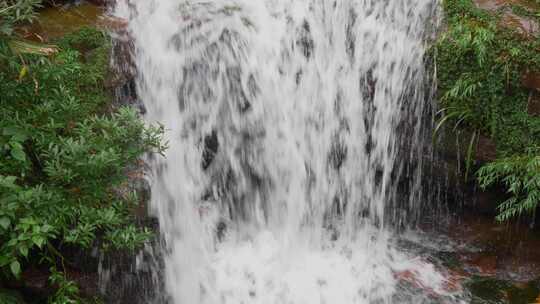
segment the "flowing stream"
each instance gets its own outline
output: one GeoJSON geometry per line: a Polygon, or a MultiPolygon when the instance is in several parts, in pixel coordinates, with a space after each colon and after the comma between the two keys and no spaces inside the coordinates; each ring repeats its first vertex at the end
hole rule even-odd
{"type": "Polygon", "coordinates": [[[276,304],[327,303],[457,303],[459,297],[448,291],[444,274],[433,265],[399,248],[394,240],[399,231],[418,216],[422,201],[423,156],[429,144],[429,78],[423,54],[431,32],[436,25],[438,5],[436,0],[132,0],[118,2],[114,10],[116,15],[129,20],[129,31],[133,39],[138,93],[144,104],[146,121],[164,124],[169,145],[166,156],[147,159],[152,169],[152,213],[158,217],[164,244],[164,276],[168,301],[175,304],[260,303],[276,304]]]}

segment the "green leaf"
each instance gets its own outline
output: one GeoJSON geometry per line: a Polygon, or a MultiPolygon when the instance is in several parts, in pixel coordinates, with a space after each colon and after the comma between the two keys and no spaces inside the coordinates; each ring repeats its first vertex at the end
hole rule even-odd
{"type": "Polygon", "coordinates": [[[20,161],[24,161],[26,160],[26,156],[23,150],[18,148],[15,148],[11,149],[11,156],[15,159],[20,161]]]}
{"type": "Polygon", "coordinates": [[[28,68],[25,64],[22,69],[21,69],[19,73],[19,77],[18,80],[21,81],[22,81],[27,74],[28,72],[28,68]]]}
{"type": "Polygon", "coordinates": [[[41,231],[43,231],[45,233],[52,231],[54,228],[54,227],[48,224],[46,224],[41,227],[41,231]]]}
{"type": "Polygon", "coordinates": [[[10,135],[8,136],[14,135],[18,133],[19,133],[19,129],[13,126],[3,127],[3,132],[1,132],[5,135],[10,135]]]}
{"type": "Polygon", "coordinates": [[[5,230],[7,230],[9,227],[11,223],[10,219],[7,217],[1,217],[0,220],[0,227],[1,227],[5,230]]]}
{"type": "Polygon", "coordinates": [[[27,246],[25,245],[21,245],[21,247],[19,247],[19,252],[20,252],[22,256],[26,257],[28,256],[28,252],[29,250],[27,246]]]}
{"type": "Polygon", "coordinates": [[[0,255],[0,267],[3,267],[9,264],[10,262],[10,260],[11,256],[4,255],[0,255]]]}
{"type": "Polygon", "coordinates": [[[32,236],[31,241],[40,248],[43,246],[46,240],[42,236],[36,235],[38,236],[32,236]]]}
{"type": "Polygon", "coordinates": [[[13,188],[16,186],[15,183],[16,177],[14,176],[8,176],[4,177],[0,176],[0,186],[8,188],[13,188]]]}
{"type": "Polygon", "coordinates": [[[21,267],[19,262],[17,261],[12,261],[10,265],[10,269],[12,273],[15,277],[19,277],[21,272],[21,267]]]}

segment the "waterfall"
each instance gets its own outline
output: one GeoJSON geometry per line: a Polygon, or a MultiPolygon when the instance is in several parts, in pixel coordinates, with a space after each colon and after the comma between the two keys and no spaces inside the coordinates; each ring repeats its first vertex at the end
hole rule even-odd
{"type": "Polygon", "coordinates": [[[406,214],[414,214],[422,200],[420,183],[425,142],[424,118],[429,101],[426,91],[426,70],[424,59],[427,37],[437,18],[437,4],[435,0],[147,0],[119,0],[114,10],[116,15],[129,20],[129,31],[134,40],[138,95],[144,104],[146,121],[164,125],[169,148],[164,157],[150,157],[152,191],[151,212],[159,219],[165,263],[163,271],[169,302],[176,304],[259,303],[340,303],[421,303],[433,295],[403,292],[398,273],[408,271],[415,274],[413,285],[439,295],[444,294],[444,277],[433,266],[398,249],[392,240],[397,226],[408,221],[406,214]]]}

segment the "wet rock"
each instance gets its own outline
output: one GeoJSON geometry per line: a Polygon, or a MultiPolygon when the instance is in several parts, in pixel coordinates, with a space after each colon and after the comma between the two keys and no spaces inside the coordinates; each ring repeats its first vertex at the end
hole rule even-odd
{"type": "Polygon", "coordinates": [[[474,255],[474,256],[467,264],[469,268],[470,272],[477,273],[483,276],[492,276],[496,274],[498,266],[497,263],[497,258],[495,255],[491,255],[483,253],[479,253],[474,255]]]}
{"type": "Polygon", "coordinates": [[[479,187],[476,182],[475,171],[482,165],[496,160],[497,156],[497,147],[494,141],[490,138],[481,134],[476,137],[473,147],[469,168],[467,173],[468,150],[473,134],[467,130],[449,130],[447,133],[441,134],[435,148],[438,157],[433,164],[434,168],[434,173],[438,180],[443,186],[443,195],[454,211],[465,209],[469,211],[473,211],[480,214],[492,216],[498,215],[497,206],[508,197],[504,187],[495,186],[484,190],[479,187]]]}
{"type": "Polygon", "coordinates": [[[148,244],[145,248],[136,253],[124,252],[112,252],[100,258],[99,273],[99,290],[105,303],[124,304],[163,303],[168,303],[164,289],[163,273],[159,270],[164,268],[161,252],[159,240],[155,240],[152,244],[148,244]]]}
{"type": "Polygon", "coordinates": [[[447,275],[446,280],[443,286],[443,287],[446,292],[453,293],[457,293],[457,292],[461,293],[463,290],[463,282],[466,278],[466,277],[462,272],[458,271],[450,271],[447,275]]]}
{"type": "Polygon", "coordinates": [[[127,22],[123,19],[107,16],[100,19],[99,25],[108,29],[111,33],[112,38],[111,65],[110,70],[106,78],[104,86],[111,91],[117,105],[128,105],[137,107],[142,115],[145,113],[145,107],[138,97],[138,90],[136,82],[137,72],[136,66],[134,62],[133,51],[135,49],[134,42],[132,37],[127,29],[127,22]]]}

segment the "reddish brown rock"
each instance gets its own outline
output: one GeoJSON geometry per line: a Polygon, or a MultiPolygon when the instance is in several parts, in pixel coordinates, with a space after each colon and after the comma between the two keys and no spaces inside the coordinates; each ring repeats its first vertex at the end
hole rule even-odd
{"type": "Polygon", "coordinates": [[[462,256],[462,261],[468,268],[475,269],[472,271],[484,276],[492,276],[496,275],[497,271],[497,257],[494,255],[489,255],[485,253],[482,252],[478,253],[470,253],[467,255],[462,256]]]}
{"type": "Polygon", "coordinates": [[[447,275],[446,281],[444,283],[444,287],[443,285],[444,290],[451,293],[460,292],[464,289],[462,283],[467,277],[466,273],[464,271],[460,270],[456,271],[457,270],[450,270],[447,275]]]}

